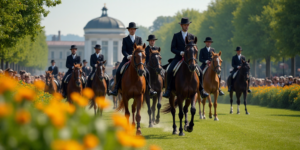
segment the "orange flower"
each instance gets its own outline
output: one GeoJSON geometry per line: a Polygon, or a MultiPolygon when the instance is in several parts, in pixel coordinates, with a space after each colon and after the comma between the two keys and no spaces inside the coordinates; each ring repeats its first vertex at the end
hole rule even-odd
{"type": "Polygon", "coordinates": [[[161,148],[160,147],[155,145],[151,145],[149,149],[150,150],[161,150],[161,148]]]}
{"type": "Polygon", "coordinates": [[[126,117],[120,114],[115,113],[115,114],[112,115],[112,118],[114,122],[115,127],[116,126],[123,127],[125,129],[127,129],[129,125],[129,124],[126,117]]]}
{"type": "Polygon", "coordinates": [[[135,133],[131,133],[129,134],[128,132],[124,131],[118,131],[117,133],[117,137],[121,145],[122,144],[124,146],[129,146],[137,148],[139,148],[143,147],[146,143],[145,138],[142,136],[137,136],[133,134],[135,133]]]}
{"type": "Polygon", "coordinates": [[[89,149],[93,149],[94,148],[99,144],[99,140],[98,139],[95,135],[91,134],[89,134],[85,136],[84,139],[84,144],[85,148],[89,149]]]}
{"type": "Polygon", "coordinates": [[[20,102],[24,99],[31,101],[34,100],[35,96],[35,92],[31,89],[23,87],[19,89],[18,90],[14,98],[17,102],[20,102]]]}
{"type": "Polygon", "coordinates": [[[35,107],[39,110],[43,110],[44,106],[42,102],[36,102],[35,107]]]}
{"type": "Polygon", "coordinates": [[[122,131],[118,131],[117,133],[117,137],[121,145],[126,146],[131,146],[131,141],[133,140],[132,137],[133,136],[128,135],[126,132],[122,131]]]}
{"type": "Polygon", "coordinates": [[[52,142],[51,146],[53,150],[84,150],[84,148],[81,144],[74,140],[54,140],[56,141],[52,142]]]}
{"type": "Polygon", "coordinates": [[[66,108],[64,108],[69,114],[73,114],[75,112],[76,108],[74,105],[66,103],[64,103],[64,107],[66,108]]]}
{"type": "Polygon", "coordinates": [[[39,90],[44,90],[45,86],[45,83],[43,81],[39,80],[34,82],[34,86],[39,90]]]}
{"type": "Polygon", "coordinates": [[[100,108],[104,109],[109,107],[110,105],[109,101],[106,100],[105,97],[97,97],[95,100],[99,108],[100,108]]]}
{"type": "Polygon", "coordinates": [[[20,124],[25,124],[29,122],[31,117],[29,112],[25,110],[21,109],[23,110],[19,110],[16,114],[16,118],[15,116],[16,121],[20,124]]]}
{"type": "Polygon", "coordinates": [[[0,79],[0,86],[1,84],[0,89],[0,94],[1,94],[7,91],[11,91],[14,90],[17,85],[17,82],[13,79],[9,77],[5,76],[2,76],[0,79]]]}
{"type": "Polygon", "coordinates": [[[78,93],[77,92],[73,92],[71,95],[71,99],[79,105],[79,106],[84,107],[88,105],[88,99],[87,99],[83,97],[78,93]]]}
{"type": "Polygon", "coordinates": [[[60,101],[64,98],[63,97],[60,93],[54,93],[53,96],[53,100],[60,101]]]}
{"type": "Polygon", "coordinates": [[[132,136],[134,137],[132,141],[130,142],[132,142],[132,146],[136,148],[140,148],[144,146],[146,143],[145,138],[142,136],[132,136]]]}
{"type": "Polygon", "coordinates": [[[5,103],[0,103],[0,118],[7,116],[12,112],[12,106],[5,103]]]}
{"type": "Polygon", "coordinates": [[[83,96],[84,96],[89,99],[92,99],[94,97],[94,93],[92,89],[90,88],[85,88],[85,90],[84,88],[82,92],[83,96]]]}

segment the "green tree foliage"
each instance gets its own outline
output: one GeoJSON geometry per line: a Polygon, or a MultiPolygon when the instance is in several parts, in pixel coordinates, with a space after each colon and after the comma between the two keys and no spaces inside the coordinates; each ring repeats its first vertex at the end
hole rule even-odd
{"type": "Polygon", "coordinates": [[[160,27],[167,23],[170,23],[174,21],[174,17],[168,16],[160,16],[158,17],[154,20],[154,21],[152,26],[150,27],[149,28],[151,32],[154,32],[160,29],[160,27]]]}
{"type": "Polygon", "coordinates": [[[138,29],[136,31],[136,35],[141,37],[144,44],[145,42],[147,45],[147,41],[146,41],[148,37],[148,36],[150,33],[149,29],[146,27],[142,26],[138,26],[138,29]]]}

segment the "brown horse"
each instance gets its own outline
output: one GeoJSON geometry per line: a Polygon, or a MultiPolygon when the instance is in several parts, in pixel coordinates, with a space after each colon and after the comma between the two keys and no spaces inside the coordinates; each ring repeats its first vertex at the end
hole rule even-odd
{"type": "Polygon", "coordinates": [[[185,123],[184,130],[189,132],[193,132],[194,120],[194,116],[196,112],[195,104],[197,96],[197,92],[199,91],[199,78],[196,71],[197,65],[197,58],[198,50],[196,46],[197,41],[197,37],[193,40],[189,41],[187,36],[185,40],[186,46],[184,52],[184,59],[182,64],[174,78],[172,87],[176,87],[172,91],[169,100],[169,105],[164,108],[163,113],[167,113],[171,112],[173,117],[173,134],[177,134],[175,119],[176,106],[178,105],[179,109],[179,117],[180,121],[179,136],[184,136],[182,125],[182,119],[185,114],[185,123]],[[187,116],[188,112],[188,108],[191,103],[191,120],[189,123],[187,116]],[[183,108],[183,103],[185,100],[185,105],[183,108]],[[177,96],[177,99],[174,97],[177,96]]]}
{"type": "Polygon", "coordinates": [[[102,108],[101,110],[98,106],[98,109],[95,100],[96,97],[105,97],[106,95],[107,90],[106,90],[108,85],[106,85],[105,76],[105,66],[106,60],[104,61],[100,61],[102,62],[97,61],[97,66],[95,72],[95,73],[92,84],[92,90],[93,90],[95,94],[94,98],[90,100],[90,107],[88,108],[94,108],[94,112],[96,116],[97,113],[101,113],[99,114],[102,115],[102,108]]]}
{"type": "Polygon", "coordinates": [[[137,113],[135,117],[137,124],[137,129],[136,134],[139,135],[141,134],[141,128],[140,126],[141,116],[140,112],[143,101],[143,97],[146,91],[146,83],[144,66],[146,57],[145,51],[146,45],[140,46],[136,46],[138,45],[134,44],[134,51],[132,52],[132,56],[130,62],[130,63],[127,69],[123,74],[123,79],[121,83],[121,89],[118,91],[122,94],[122,99],[119,106],[117,110],[120,110],[125,109],[125,115],[127,119],[128,123],[129,121],[130,113],[128,107],[128,102],[130,98],[131,98],[135,99],[132,105],[132,115],[133,115],[132,119],[132,124],[135,125],[134,117],[136,109],[137,109],[137,113]]]}
{"type": "Polygon", "coordinates": [[[157,93],[157,95],[153,96],[153,103],[151,109],[150,106],[150,98],[149,91],[148,87],[147,90],[145,94],[145,100],[147,104],[148,109],[149,121],[149,127],[153,127],[153,124],[157,124],[159,123],[160,113],[161,103],[162,95],[163,83],[163,79],[161,75],[162,68],[161,63],[161,58],[160,53],[161,49],[160,48],[157,50],[152,50],[150,47],[149,51],[150,53],[149,57],[149,61],[147,65],[147,69],[148,69],[150,74],[151,86],[157,93]],[[155,107],[157,103],[157,107],[158,110],[156,118],[156,121],[155,118],[155,107]],[[151,112],[152,114],[152,119],[151,116],[151,112]],[[157,100],[158,101],[158,105],[157,102],[157,100]],[[155,123],[154,121],[155,119],[155,123]]]}
{"type": "MultiPolygon", "coordinates": [[[[207,69],[204,75],[204,81],[203,79],[204,89],[205,91],[210,94],[214,94],[214,113],[215,119],[213,120],[217,121],[219,120],[217,116],[217,101],[219,93],[219,75],[221,72],[221,70],[222,60],[220,56],[221,56],[222,52],[220,51],[221,52],[217,53],[212,52],[212,59],[211,63],[207,69]]],[[[202,101],[203,105],[203,111],[201,114],[201,99],[199,95],[198,97],[199,107],[199,111],[200,119],[205,119],[205,107],[206,99],[205,97],[202,101]]],[[[209,118],[212,118],[212,114],[211,110],[212,104],[211,97],[209,94],[208,98],[209,102],[209,118]]]]}
{"type": "Polygon", "coordinates": [[[71,78],[67,85],[67,100],[69,103],[73,103],[71,98],[71,94],[74,92],[76,92],[80,94],[81,96],[82,94],[83,84],[81,79],[82,77],[82,72],[81,67],[82,69],[82,64],[74,64],[74,69],[73,69],[71,74],[71,78]]]}
{"type": "Polygon", "coordinates": [[[47,92],[51,94],[58,92],[58,88],[57,85],[54,80],[55,80],[54,75],[52,75],[52,71],[48,71],[44,72],[46,73],[46,78],[45,76],[46,80],[46,84],[45,87],[44,92],[47,92]]]}
{"type": "MultiPolygon", "coordinates": [[[[113,105],[114,103],[113,109],[116,109],[118,106],[118,100],[120,103],[121,99],[121,95],[119,92],[117,96],[113,96],[113,105]]],[[[116,77],[114,77],[113,87],[112,85],[111,89],[114,89],[117,82],[116,79],[116,77]]]]}

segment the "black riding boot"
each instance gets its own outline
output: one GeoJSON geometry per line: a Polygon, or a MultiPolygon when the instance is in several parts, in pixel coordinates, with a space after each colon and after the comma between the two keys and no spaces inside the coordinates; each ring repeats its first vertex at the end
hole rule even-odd
{"type": "Polygon", "coordinates": [[[165,93],[164,92],[163,97],[168,98],[170,97],[171,93],[171,85],[172,77],[172,73],[167,73],[167,77],[166,75],[167,81],[167,85],[165,93]]]}
{"type": "Polygon", "coordinates": [[[145,80],[146,78],[146,83],[149,89],[150,96],[153,96],[157,94],[158,93],[151,88],[151,83],[150,74],[147,70],[146,72],[146,75],[145,80]]]}
{"type": "Polygon", "coordinates": [[[110,84],[110,82],[108,78],[105,79],[107,86],[107,94],[110,95],[112,93],[110,89],[109,90],[110,84]]]}
{"type": "Polygon", "coordinates": [[[120,86],[121,81],[122,75],[121,75],[117,73],[116,75],[116,79],[117,83],[116,83],[113,91],[108,94],[110,95],[117,96],[118,94],[119,84],[120,86]]]}
{"type": "Polygon", "coordinates": [[[228,87],[228,92],[231,92],[233,83],[232,84],[233,78],[232,80],[232,75],[230,75],[228,79],[229,80],[228,83],[229,84],[228,87]]]}
{"type": "Polygon", "coordinates": [[[63,92],[62,91],[62,95],[65,99],[67,97],[67,93],[66,82],[65,84],[63,80],[62,84],[62,88],[63,92]]]}
{"type": "Polygon", "coordinates": [[[219,77],[219,96],[223,96],[224,94],[222,90],[221,89],[221,74],[219,77]]]}
{"type": "Polygon", "coordinates": [[[202,98],[205,98],[209,96],[209,94],[204,90],[203,85],[203,73],[200,69],[199,71],[200,72],[199,81],[200,81],[199,88],[200,94],[202,98]]]}
{"type": "Polygon", "coordinates": [[[250,83],[251,85],[250,80],[248,80],[248,93],[249,93],[253,92],[250,90],[250,83]]]}

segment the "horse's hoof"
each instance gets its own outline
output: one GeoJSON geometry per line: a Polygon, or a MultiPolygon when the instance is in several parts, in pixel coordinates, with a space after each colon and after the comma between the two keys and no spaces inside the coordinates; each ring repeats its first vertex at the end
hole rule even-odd
{"type": "Polygon", "coordinates": [[[140,129],[136,131],[136,135],[142,135],[142,133],[140,129]]]}
{"type": "Polygon", "coordinates": [[[219,121],[219,120],[216,116],[214,120],[215,121],[219,121]]]}
{"type": "Polygon", "coordinates": [[[188,126],[186,131],[188,132],[192,132],[193,130],[193,128],[191,128],[188,126]]]}
{"type": "Polygon", "coordinates": [[[206,116],[204,114],[203,119],[206,119],[206,116]]]}
{"type": "Polygon", "coordinates": [[[158,119],[156,119],[155,122],[157,124],[159,124],[160,120],[158,119]]]}
{"type": "Polygon", "coordinates": [[[204,119],[202,115],[200,115],[200,119],[204,119]]]}
{"type": "Polygon", "coordinates": [[[211,119],[214,117],[210,116],[208,117],[211,119]]]}
{"type": "Polygon", "coordinates": [[[233,114],[232,110],[231,112],[230,110],[230,114],[233,114]]]}
{"type": "Polygon", "coordinates": [[[248,112],[246,112],[246,115],[250,115],[250,113],[248,112]]]}
{"type": "Polygon", "coordinates": [[[151,124],[149,124],[149,128],[152,128],[154,126],[151,124]]]}
{"type": "Polygon", "coordinates": [[[185,135],[182,131],[181,133],[180,131],[179,136],[184,136],[185,135]]]}
{"type": "Polygon", "coordinates": [[[185,131],[187,131],[187,127],[189,126],[185,125],[184,128],[185,131]]]}
{"type": "Polygon", "coordinates": [[[240,112],[237,112],[237,114],[240,114],[240,112]]]}
{"type": "Polygon", "coordinates": [[[177,131],[173,131],[173,133],[171,134],[176,135],[177,133],[177,131]]]}

